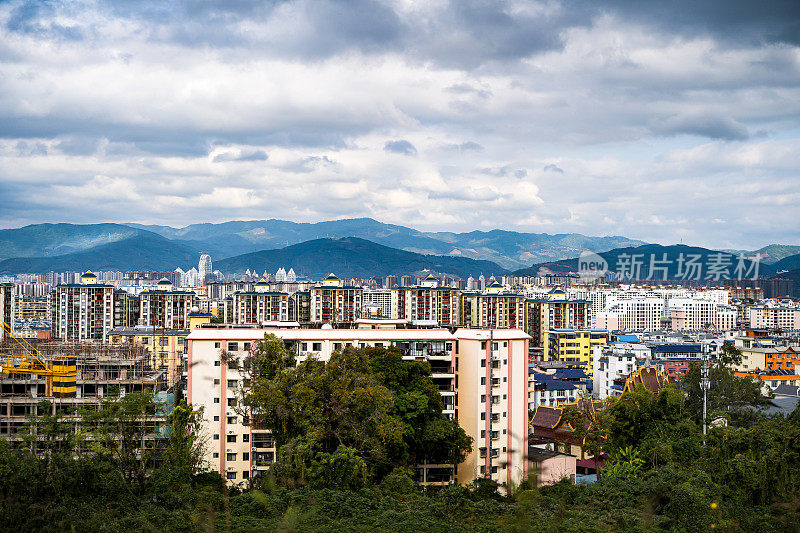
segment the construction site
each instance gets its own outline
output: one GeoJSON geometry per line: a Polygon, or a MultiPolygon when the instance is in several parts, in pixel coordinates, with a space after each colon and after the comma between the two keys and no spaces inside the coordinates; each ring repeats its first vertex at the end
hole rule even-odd
{"type": "Polygon", "coordinates": [[[12,441],[22,441],[30,432],[31,422],[48,413],[44,412],[42,400],[48,400],[51,416],[61,412],[62,420],[75,421],[76,427],[80,426],[81,411],[99,410],[104,400],[119,398],[136,391],[151,391],[160,406],[155,416],[143,422],[157,430],[165,426],[166,418],[173,410],[176,394],[175,385],[169,382],[167,368],[153,368],[153,356],[140,345],[112,345],[21,339],[7,325],[3,324],[6,335],[0,346],[0,438],[12,441]]]}

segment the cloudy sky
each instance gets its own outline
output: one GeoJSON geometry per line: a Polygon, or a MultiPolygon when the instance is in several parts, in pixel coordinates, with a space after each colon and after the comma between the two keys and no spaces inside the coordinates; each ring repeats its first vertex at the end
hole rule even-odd
{"type": "Polygon", "coordinates": [[[42,222],[142,222],[179,226],[197,222],[272,218],[312,221],[365,216],[422,229],[463,231],[498,228],[521,231],[621,235],[667,244],[680,242],[718,247],[753,248],[772,242],[800,244],[800,1],[781,1],[595,1],[386,0],[245,2],[115,0],[108,2],[0,2],[0,228],[42,222]]]}

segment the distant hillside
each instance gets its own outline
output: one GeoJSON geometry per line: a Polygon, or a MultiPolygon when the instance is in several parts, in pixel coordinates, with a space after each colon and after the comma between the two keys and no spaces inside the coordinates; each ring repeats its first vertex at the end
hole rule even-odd
{"type": "Polygon", "coordinates": [[[426,235],[448,243],[466,257],[485,258],[511,268],[530,263],[563,259],[575,256],[585,249],[605,251],[626,246],[639,246],[645,242],[618,236],[606,237],[591,237],[579,234],[552,234],[523,233],[500,230],[485,231],[474,231],[466,233],[452,233],[448,232],[428,233],[426,235]]]}
{"type": "Polygon", "coordinates": [[[776,262],[772,266],[776,272],[782,271],[784,270],[789,271],[797,269],[800,269],[800,254],[795,254],[784,258],[776,262]]]}
{"type": "Polygon", "coordinates": [[[800,254],[800,246],[792,245],[771,244],[760,249],[750,252],[754,254],[757,253],[762,255],[762,261],[767,264],[773,264],[793,255],[800,254]]]}
{"type": "Polygon", "coordinates": [[[319,238],[357,237],[387,246],[424,254],[449,255],[494,261],[507,269],[518,268],[534,262],[568,258],[586,248],[603,251],[619,247],[640,245],[644,242],[623,237],[589,237],[578,234],[564,234],[554,235],[496,230],[485,232],[453,233],[449,232],[427,233],[403,226],[382,223],[370,218],[360,218],[310,223],[298,223],[274,219],[255,221],[234,221],[217,224],[195,224],[181,228],[147,225],[129,224],[134,227],[153,231],[173,240],[190,240],[219,259],[251,251],[282,247],[319,238]]]}
{"type": "Polygon", "coordinates": [[[50,257],[18,257],[0,261],[0,273],[7,274],[30,272],[64,271],[105,270],[111,269],[124,271],[145,269],[158,270],[173,270],[178,267],[186,268],[196,264],[198,256],[194,249],[178,242],[171,241],[161,236],[146,231],[131,237],[111,243],[96,246],[88,250],[50,257]]]}
{"type": "MultiPolygon", "coordinates": [[[[635,247],[619,248],[598,254],[606,260],[609,270],[616,271],[622,257],[636,255],[640,266],[638,279],[646,279],[650,273],[650,265],[651,257],[659,262],[665,259],[665,263],[656,263],[656,267],[660,266],[667,266],[667,279],[682,279],[679,270],[679,259],[682,253],[685,261],[691,255],[700,255],[698,262],[703,265],[701,273],[702,279],[706,278],[708,265],[717,254],[722,254],[723,261],[729,262],[729,277],[736,278],[735,271],[738,261],[738,255],[700,247],[694,247],[683,245],[664,246],[655,244],[651,244],[635,247]]],[[[515,275],[536,275],[540,268],[544,267],[558,273],[578,272],[578,257],[567,260],[542,263],[515,271],[515,275]]],[[[759,269],[759,277],[765,277],[774,273],[775,269],[773,265],[760,264],[759,269]]],[[[654,275],[655,279],[665,279],[662,271],[656,270],[654,275]]]]}
{"type": "Polygon", "coordinates": [[[31,225],[16,229],[0,230],[0,260],[17,257],[51,257],[90,249],[94,247],[120,241],[150,232],[120,224],[97,224],[81,225],[60,223],[58,224],[41,224],[31,225]]]}
{"type": "Polygon", "coordinates": [[[482,273],[486,276],[505,273],[505,269],[492,262],[458,257],[427,255],[391,248],[361,238],[347,237],[335,239],[329,238],[317,239],[275,250],[264,250],[218,261],[213,265],[225,273],[238,273],[249,269],[258,273],[275,271],[279,268],[293,268],[298,275],[318,279],[331,272],[341,277],[382,277],[393,274],[409,274],[426,269],[462,277],[477,276],[482,273]]]}

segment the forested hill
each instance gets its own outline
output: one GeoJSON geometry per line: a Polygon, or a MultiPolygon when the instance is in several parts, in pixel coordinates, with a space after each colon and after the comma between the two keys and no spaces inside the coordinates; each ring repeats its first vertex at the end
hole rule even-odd
{"type": "Polygon", "coordinates": [[[482,273],[488,278],[492,274],[499,275],[507,272],[501,266],[489,261],[475,260],[462,257],[427,255],[392,248],[359,238],[349,237],[336,239],[317,239],[275,250],[266,250],[242,255],[215,262],[215,268],[225,272],[242,272],[249,269],[258,273],[265,271],[272,272],[282,267],[293,267],[297,275],[318,279],[332,272],[341,277],[383,277],[393,274],[414,273],[425,269],[466,278],[471,275],[476,277],[482,273]]]}

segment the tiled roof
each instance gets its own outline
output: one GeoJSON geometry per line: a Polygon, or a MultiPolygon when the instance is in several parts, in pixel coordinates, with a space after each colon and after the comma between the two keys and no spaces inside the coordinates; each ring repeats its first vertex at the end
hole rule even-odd
{"type": "Polygon", "coordinates": [[[538,406],[534,414],[531,424],[533,426],[538,426],[553,429],[559,422],[561,417],[562,409],[543,406],[538,406]]]}

